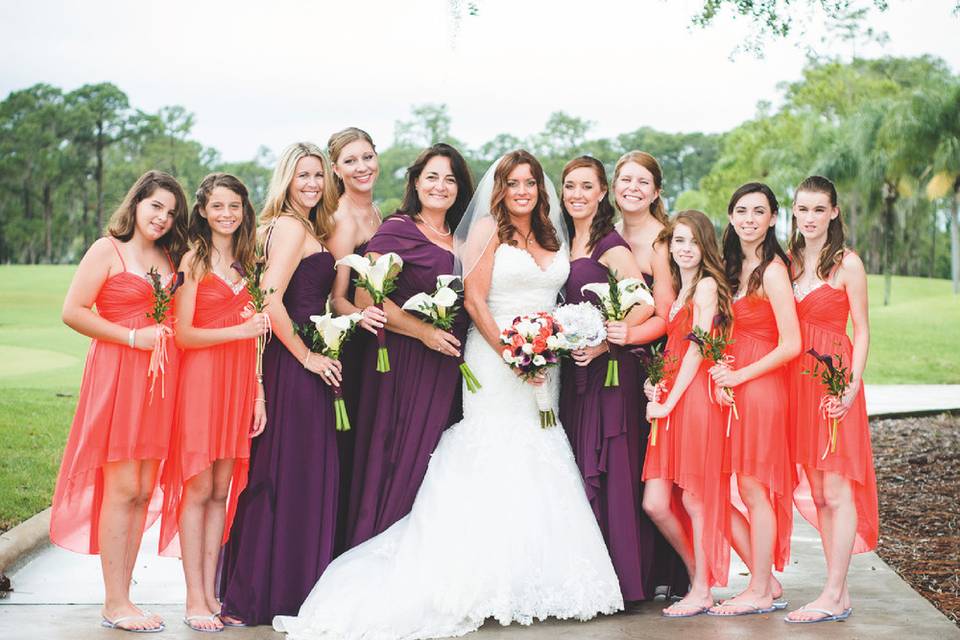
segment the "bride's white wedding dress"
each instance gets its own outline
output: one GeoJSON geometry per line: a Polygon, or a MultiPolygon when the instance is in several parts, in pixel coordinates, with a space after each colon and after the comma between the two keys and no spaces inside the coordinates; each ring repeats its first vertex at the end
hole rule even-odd
{"type": "MultiPolygon", "coordinates": [[[[297,639],[400,640],[458,636],[478,629],[489,616],[504,624],[554,617],[587,620],[600,613],[612,613],[624,607],[618,581],[583,488],[581,477],[562,425],[542,430],[532,387],[515,376],[472,326],[465,344],[465,358],[483,386],[475,395],[464,390],[464,420],[446,430],[433,456],[411,513],[386,531],[339,557],[326,570],[295,617],[277,616],[273,627],[297,639]]],[[[497,324],[503,329],[517,315],[552,309],[570,270],[563,250],[542,270],[527,251],[503,244],[496,250],[488,303],[497,324]]],[[[555,404],[558,391],[558,370],[552,371],[548,384],[555,404]]]]}

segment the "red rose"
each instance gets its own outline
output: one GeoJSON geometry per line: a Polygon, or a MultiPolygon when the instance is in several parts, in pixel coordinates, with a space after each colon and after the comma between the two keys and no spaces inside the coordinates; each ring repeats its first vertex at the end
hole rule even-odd
{"type": "Polygon", "coordinates": [[[547,348],[546,339],[539,336],[533,340],[533,350],[535,354],[539,354],[543,352],[547,348]]]}
{"type": "Polygon", "coordinates": [[[522,336],[518,334],[513,334],[511,341],[512,346],[519,349],[525,344],[525,340],[522,336]]]}

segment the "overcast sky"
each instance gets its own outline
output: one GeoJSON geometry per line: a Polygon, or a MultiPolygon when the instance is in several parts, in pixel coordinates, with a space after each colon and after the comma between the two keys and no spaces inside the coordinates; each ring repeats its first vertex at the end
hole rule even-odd
{"type": "MultiPolygon", "coordinates": [[[[127,93],[133,105],[148,111],[178,103],[196,115],[194,138],[219,150],[226,160],[249,160],[261,143],[275,151],[301,138],[323,144],[332,131],[352,124],[367,129],[383,147],[391,143],[395,120],[407,118],[412,104],[447,103],[453,121],[452,134],[476,146],[505,131],[521,138],[541,129],[550,113],[560,110],[595,122],[591,136],[611,136],[648,125],[666,131],[725,131],[753,115],[759,100],[779,101],[778,83],[799,79],[805,56],[795,40],[770,44],[762,61],[742,53],[731,61],[730,54],[752,27],[744,20],[720,19],[706,31],[688,26],[700,2],[688,0],[479,0],[479,16],[463,16],[455,33],[450,0],[313,0],[17,1],[0,1],[0,96],[42,81],[69,90],[86,83],[111,81],[127,93]]],[[[858,50],[862,54],[917,55],[927,53],[944,58],[955,72],[960,71],[960,21],[949,13],[954,0],[890,0],[891,10],[874,18],[872,25],[889,33],[890,43],[858,50]]],[[[822,31],[817,27],[804,39],[821,51],[851,56],[850,44],[818,45],[822,31]]]]}

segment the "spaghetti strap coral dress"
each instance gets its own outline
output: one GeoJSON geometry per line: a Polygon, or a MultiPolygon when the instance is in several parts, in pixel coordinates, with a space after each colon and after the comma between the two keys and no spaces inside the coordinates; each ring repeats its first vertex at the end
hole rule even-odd
{"type": "MultiPolygon", "coordinates": [[[[250,436],[256,393],[256,339],[246,339],[227,342],[203,348],[183,350],[181,358],[178,395],[171,455],[161,480],[164,496],[164,504],[160,543],[161,553],[176,555],[179,546],[174,539],[178,525],[183,488],[187,481],[211,466],[216,460],[231,459],[235,461],[228,495],[223,541],[228,539],[239,495],[246,485],[250,451],[250,436]]],[[[245,320],[242,313],[251,300],[242,280],[232,285],[211,271],[197,285],[193,326],[205,329],[218,329],[242,324],[245,320]]]]}
{"type": "MultiPolygon", "coordinates": [[[[821,354],[842,355],[844,366],[849,369],[852,358],[852,344],[845,331],[850,309],[846,292],[824,283],[797,301],[797,306],[803,349],[801,355],[790,364],[792,411],[791,421],[795,462],[800,465],[841,475],[851,481],[857,513],[857,531],[853,553],[862,553],[876,548],[878,540],[878,497],[863,385],[859,390],[849,411],[839,423],[835,450],[830,450],[828,418],[821,414],[820,405],[825,390],[819,379],[800,372],[813,369],[815,361],[806,351],[811,348],[821,354]]],[[[809,488],[795,492],[796,506],[805,519],[819,529],[816,510],[809,494],[809,488]]]]}
{"type": "MultiPolygon", "coordinates": [[[[220,592],[224,613],[252,625],[268,624],[275,615],[294,615],[332,558],[338,502],[339,467],[332,392],[319,376],[307,370],[276,336],[266,346],[263,359],[263,378],[267,417],[266,430],[252,442],[247,486],[240,496],[232,531],[222,555],[220,592]]],[[[310,315],[322,314],[334,279],[333,257],[325,250],[304,257],[296,267],[282,300],[293,323],[307,324],[310,315]]]]}
{"type": "MultiPolygon", "coordinates": [[[[350,506],[347,528],[348,547],[352,548],[387,529],[410,511],[426,471],[431,456],[444,430],[456,420],[452,417],[459,409],[461,378],[457,359],[428,348],[420,340],[387,330],[386,337],[392,369],[384,374],[375,372],[377,347],[375,341],[369,341],[363,364],[362,400],[355,423],[356,438],[350,506]]],[[[400,307],[412,296],[421,292],[434,293],[438,276],[453,273],[454,258],[452,253],[430,241],[409,216],[395,215],[386,219],[368,244],[366,251],[379,254],[394,252],[403,259],[403,268],[396,281],[396,289],[388,297],[400,307]]],[[[465,311],[460,311],[456,331],[463,340],[468,317],[465,311]]]]}
{"type": "MultiPolygon", "coordinates": [[[[102,467],[107,463],[128,460],[165,460],[169,454],[176,392],[179,353],[172,339],[166,342],[167,361],[162,379],[157,379],[152,393],[148,372],[152,352],[131,348],[127,345],[93,339],[87,355],[76,410],[62,460],[52,504],[50,538],[57,545],[76,552],[91,554],[99,554],[98,525],[104,487],[102,467]]],[[[95,302],[97,312],[105,319],[128,328],[142,329],[154,326],[154,321],[147,316],[154,306],[153,289],[145,277],[126,270],[124,263],[124,270],[109,277],[100,289],[95,302]]],[[[149,527],[159,515],[159,491],[154,491],[145,528],[149,527]]],[[[172,327],[172,310],[167,315],[166,326],[172,327]]],[[[119,250],[111,237],[110,242],[119,250]]]]}
{"type": "MultiPolygon", "coordinates": [[[[777,528],[774,550],[774,567],[781,572],[789,558],[792,527],[792,496],[796,481],[795,467],[790,458],[788,438],[789,403],[787,373],[786,367],[779,367],[734,388],[738,416],[730,421],[730,435],[726,447],[725,472],[752,477],[767,487],[774,510],[777,528]]],[[[769,300],[753,293],[736,300],[733,305],[733,343],[728,352],[734,358],[733,367],[742,368],[758,360],[777,346],[779,337],[775,315],[769,300]]]]}
{"type": "MultiPolygon", "coordinates": [[[[668,479],[684,491],[698,497],[703,505],[703,545],[708,574],[708,583],[712,586],[726,586],[728,577],[730,553],[730,475],[723,467],[726,442],[724,412],[718,403],[710,399],[712,381],[709,372],[713,362],[705,359],[668,418],[659,420],[657,443],[649,442],[643,473],[644,481],[654,478],[668,479]]],[[[692,303],[688,302],[669,320],[665,355],[673,362],[668,367],[667,386],[671,385],[686,353],[692,344],[687,338],[693,328],[692,303]]],[[[675,499],[672,506],[684,527],[689,543],[693,548],[693,534],[687,514],[675,499]]]]}

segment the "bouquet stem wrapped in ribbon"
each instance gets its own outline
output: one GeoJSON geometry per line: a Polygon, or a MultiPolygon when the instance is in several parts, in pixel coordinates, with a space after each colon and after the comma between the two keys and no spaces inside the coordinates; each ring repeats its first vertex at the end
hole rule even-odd
{"type": "Polygon", "coordinates": [[[828,429],[829,433],[828,442],[822,455],[821,460],[825,459],[829,453],[835,453],[840,418],[829,418],[829,411],[840,403],[851,383],[852,375],[844,365],[843,356],[839,353],[832,355],[820,354],[812,348],[806,352],[816,360],[813,370],[803,370],[802,374],[819,377],[827,393],[821,398],[819,409],[822,418],[828,421],[828,429]],[[833,358],[837,358],[834,365],[833,358]]]}
{"type": "MultiPolygon", "coordinates": [[[[582,302],[578,304],[566,304],[559,307],[554,311],[553,316],[556,323],[560,325],[565,341],[565,351],[571,352],[597,346],[606,339],[606,331],[603,314],[594,305],[587,302],[582,302]]],[[[575,366],[574,371],[577,394],[585,393],[588,373],[586,366],[575,366]]]]}
{"type": "MultiPolygon", "coordinates": [[[[618,281],[615,272],[608,270],[607,277],[608,283],[591,283],[581,287],[581,292],[590,292],[597,296],[602,307],[605,319],[609,321],[623,321],[633,306],[641,302],[653,306],[654,302],[652,294],[644,282],[636,278],[625,278],[618,281]]],[[[619,372],[618,349],[610,343],[608,367],[604,387],[619,386],[619,372]]]]}
{"type": "MultiPolygon", "coordinates": [[[[458,275],[439,275],[437,279],[436,290],[431,294],[423,292],[411,296],[402,306],[403,310],[414,312],[420,315],[432,325],[445,331],[451,331],[460,308],[457,304],[460,295],[463,291],[462,281],[458,275]]],[[[468,391],[475,394],[482,386],[472,371],[466,363],[462,354],[458,357],[459,367],[468,391]]]]}
{"type": "MultiPolygon", "coordinates": [[[[539,312],[535,314],[519,316],[506,328],[501,332],[500,340],[504,347],[501,354],[505,362],[525,379],[531,378],[547,371],[549,367],[556,365],[566,350],[562,328],[549,313],[539,312]]],[[[556,426],[556,418],[549,392],[545,384],[535,388],[535,397],[539,411],[541,429],[556,426]]]]}
{"type": "MultiPolygon", "coordinates": [[[[312,350],[332,359],[338,360],[344,343],[354,331],[358,322],[362,318],[362,314],[356,313],[334,317],[329,311],[324,315],[313,315],[309,317],[312,325],[300,326],[295,327],[302,337],[309,341],[312,350]]],[[[331,384],[332,392],[334,396],[334,408],[337,431],[349,431],[351,427],[342,392],[342,385],[331,384]]]]}
{"type": "Polygon", "coordinates": [[[183,272],[177,271],[168,286],[163,286],[161,276],[156,267],[151,267],[147,275],[154,297],[153,309],[145,315],[156,323],[157,337],[151,353],[148,370],[148,376],[150,380],[150,402],[152,403],[155,383],[159,376],[161,383],[161,398],[165,397],[165,367],[168,359],[167,350],[167,342],[173,335],[173,330],[168,326],[164,324],[170,309],[175,292],[183,284],[184,278],[183,272]]]}
{"type": "MultiPolygon", "coordinates": [[[[666,379],[672,374],[673,366],[676,362],[676,357],[671,355],[660,345],[654,344],[642,357],[649,382],[655,387],[659,386],[662,392],[667,392],[666,379]]],[[[657,439],[659,418],[654,418],[651,424],[650,439],[650,446],[657,446],[657,439]]],[[[669,416],[668,416],[665,430],[669,431],[669,416]]]]}
{"type": "MultiPolygon", "coordinates": [[[[265,289],[261,288],[261,281],[265,266],[265,261],[262,247],[258,244],[255,250],[254,265],[251,273],[248,273],[244,266],[239,262],[235,262],[230,266],[243,277],[246,290],[251,299],[245,311],[247,317],[257,313],[264,313],[268,304],[265,298],[274,292],[274,288],[265,289]]],[[[263,384],[263,355],[266,345],[272,337],[272,328],[270,318],[266,314],[267,331],[265,335],[257,336],[256,341],[256,378],[258,383],[263,384]]]]}
{"type": "MultiPolygon", "coordinates": [[[[403,261],[399,255],[392,252],[382,254],[376,259],[362,257],[356,254],[351,254],[337,261],[335,266],[345,265],[356,271],[358,275],[354,282],[358,288],[363,288],[370,294],[376,307],[382,310],[384,299],[396,289],[396,279],[402,269],[403,261]]],[[[376,371],[383,373],[390,371],[389,357],[386,342],[385,330],[380,326],[376,333],[378,348],[376,371]]]]}
{"type": "MultiPolygon", "coordinates": [[[[717,364],[724,364],[729,366],[734,361],[733,356],[726,354],[726,350],[734,341],[730,339],[721,331],[717,330],[715,321],[713,329],[708,332],[699,327],[694,327],[691,333],[685,338],[696,344],[702,357],[717,364]]],[[[719,393],[724,393],[730,401],[731,410],[728,414],[726,432],[726,437],[730,436],[732,418],[739,420],[739,416],[732,389],[728,387],[722,387],[719,393]]],[[[710,390],[713,386],[711,383],[708,387],[708,392],[711,402],[716,402],[710,390]]]]}

